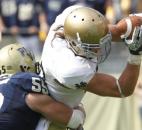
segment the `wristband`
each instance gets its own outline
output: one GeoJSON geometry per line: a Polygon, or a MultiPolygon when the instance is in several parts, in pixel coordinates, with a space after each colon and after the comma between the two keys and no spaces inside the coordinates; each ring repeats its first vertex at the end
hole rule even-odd
{"type": "Polygon", "coordinates": [[[2,32],[0,30],[0,43],[2,40],[2,32]]]}
{"type": "Polygon", "coordinates": [[[85,117],[83,112],[79,110],[75,109],[76,110],[73,110],[72,116],[67,126],[68,127],[74,129],[78,128],[80,124],[81,125],[84,123],[84,119],[85,117]]]}
{"type": "Polygon", "coordinates": [[[123,94],[123,93],[119,83],[118,79],[116,79],[116,84],[118,88],[120,95],[122,98],[126,96],[123,94]]]}
{"type": "Polygon", "coordinates": [[[134,55],[130,54],[128,58],[128,63],[135,65],[140,65],[141,63],[141,55],[134,55]]]}
{"type": "Polygon", "coordinates": [[[121,39],[127,38],[130,34],[132,30],[132,23],[130,19],[131,18],[127,18],[125,19],[127,26],[127,30],[125,34],[121,35],[121,39]]]}

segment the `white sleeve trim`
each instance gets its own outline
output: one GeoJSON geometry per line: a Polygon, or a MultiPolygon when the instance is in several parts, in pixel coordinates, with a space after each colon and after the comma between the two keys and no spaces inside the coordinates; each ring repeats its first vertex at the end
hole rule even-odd
{"type": "Polygon", "coordinates": [[[125,97],[120,86],[118,79],[116,79],[116,84],[117,86],[121,97],[125,97]]]}

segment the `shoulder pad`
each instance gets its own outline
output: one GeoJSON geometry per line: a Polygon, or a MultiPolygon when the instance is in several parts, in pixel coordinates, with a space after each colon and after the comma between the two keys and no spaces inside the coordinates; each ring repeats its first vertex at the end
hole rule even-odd
{"type": "Polygon", "coordinates": [[[14,75],[10,78],[9,83],[16,84],[14,85],[18,86],[28,92],[33,92],[45,94],[48,94],[48,90],[47,85],[44,80],[45,79],[43,79],[38,75],[34,73],[24,72],[25,73],[21,72],[23,73],[18,73],[14,75]]]}

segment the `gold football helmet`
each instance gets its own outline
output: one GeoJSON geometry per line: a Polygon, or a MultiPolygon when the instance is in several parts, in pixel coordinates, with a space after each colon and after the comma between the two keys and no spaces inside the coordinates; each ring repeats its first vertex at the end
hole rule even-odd
{"type": "Polygon", "coordinates": [[[105,60],[108,55],[110,51],[111,45],[111,34],[109,33],[108,24],[108,23],[105,17],[99,12],[98,11],[88,7],[81,7],[74,10],[69,14],[65,20],[64,27],[64,31],[65,37],[67,40],[69,44],[69,45],[76,55],[79,55],[89,59],[94,59],[96,56],[97,58],[99,63],[105,60]],[[98,50],[100,51],[95,51],[98,50]]]}
{"type": "Polygon", "coordinates": [[[13,74],[17,72],[34,72],[36,71],[35,62],[36,64],[35,59],[31,52],[27,50],[22,46],[19,44],[12,44],[8,45],[4,47],[0,50],[0,74],[13,74]]]}

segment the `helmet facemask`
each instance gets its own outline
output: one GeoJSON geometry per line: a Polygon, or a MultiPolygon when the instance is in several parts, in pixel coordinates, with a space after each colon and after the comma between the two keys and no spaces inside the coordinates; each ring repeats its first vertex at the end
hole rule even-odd
{"type": "Polygon", "coordinates": [[[111,48],[111,34],[107,34],[107,35],[102,38],[101,38],[99,43],[92,44],[84,43],[82,43],[79,37],[77,41],[73,41],[69,40],[68,41],[69,46],[74,53],[79,56],[81,56],[85,58],[90,59],[90,60],[93,59],[97,58],[97,63],[102,63],[108,56],[110,52],[111,48]]]}

